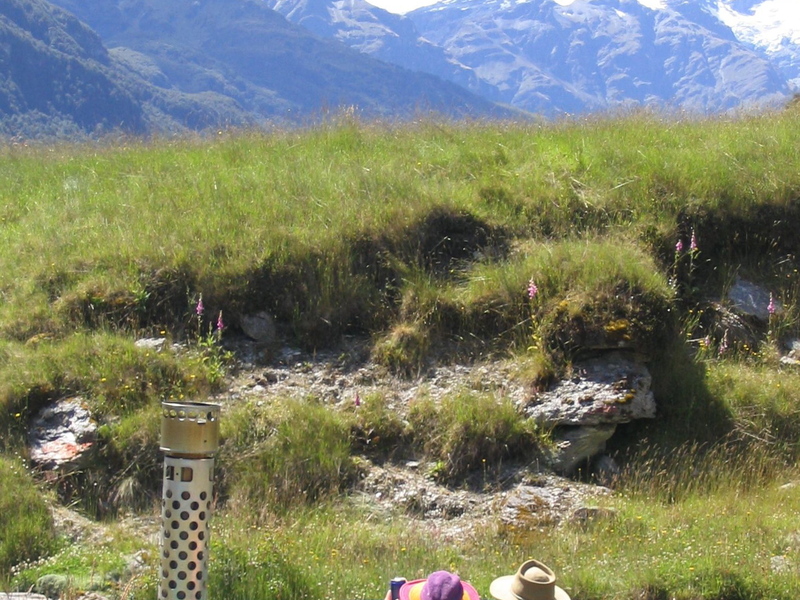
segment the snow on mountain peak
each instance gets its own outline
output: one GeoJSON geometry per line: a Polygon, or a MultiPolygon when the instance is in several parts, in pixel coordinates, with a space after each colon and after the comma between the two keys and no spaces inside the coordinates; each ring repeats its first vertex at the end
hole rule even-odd
{"type": "Polygon", "coordinates": [[[646,7],[654,10],[658,10],[666,8],[666,2],[663,0],[637,0],[640,4],[646,7]]]}
{"type": "Polygon", "coordinates": [[[792,44],[800,45],[800,3],[796,0],[765,0],[752,8],[749,14],[740,13],[730,6],[730,0],[718,0],[719,18],[734,31],[738,38],[762,47],[769,51],[777,51],[788,42],[792,44]]]}
{"type": "MultiPolygon", "coordinates": [[[[646,7],[651,9],[656,10],[662,9],[666,7],[666,0],[637,0],[640,4],[646,7]]],[[[567,6],[571,4],[577,0],[552,0],[556,3],[563,6],[567,6]]]]}

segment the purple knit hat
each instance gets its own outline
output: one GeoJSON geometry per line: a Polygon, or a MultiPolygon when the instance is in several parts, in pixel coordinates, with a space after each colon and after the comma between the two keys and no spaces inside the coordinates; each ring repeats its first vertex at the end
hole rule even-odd
{"type": "Polygon", "coordinates": [[[427,579],[412,581],[403,585],[400,590],[400,600],[480,600],[478,593],[470,584],[461,580],[458,575],[445,571],[438,571],[429,575],[427,579]]]}

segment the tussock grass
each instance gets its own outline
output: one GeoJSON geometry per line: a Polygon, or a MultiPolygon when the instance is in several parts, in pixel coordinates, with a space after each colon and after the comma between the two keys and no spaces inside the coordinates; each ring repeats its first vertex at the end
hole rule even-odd
{"type": "MultiPolygon", "coordinates": [[[[261,422],[256,429],[259,440],[244,457],[229,456],[232,472],[227,476],[231,482],[231,502],[233,506],[258,506],[264,518],[272,512],[281,512],[302,504],[321,501],[338,493],[356,472],[350,453],[350,421],[343,416],[312,400],[304,401],[289,400],[259,415],[251,409],[237,418],[249,420],[254,419],[261,422]]],[[[241,443],[234,439],[234,446],[241,443]]]]}
{"type": "Polygon", "coordinates": [[[410,405],[409,422],[414,441],[434,464],[432,475],[437,479],[446,482],[459,481],[472,471],[482,472],[484,480],[488,480],[488,471],[495,472],[504,460],[515,459],[525,456],[527,461],[535,463],[544,434],[539,432],[533,422],[521,419],[513,404],[507,400],[498,400],[490,395],[465,391],[446,397],[439,403],[425,397],[419,398],[410,405]]]}

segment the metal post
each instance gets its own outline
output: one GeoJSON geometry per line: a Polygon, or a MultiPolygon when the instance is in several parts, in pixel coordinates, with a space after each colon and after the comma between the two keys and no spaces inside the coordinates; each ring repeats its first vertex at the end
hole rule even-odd
{"type": "Polygon", "coordinates": [[[162,402],[161,448],[165,453],[163,479],[161,545],[161,575],[158,600],[207,600],[207,576],[209,527],[212,505],[214,456],[218,448],[220,407],[214,404],[162,402]]]}

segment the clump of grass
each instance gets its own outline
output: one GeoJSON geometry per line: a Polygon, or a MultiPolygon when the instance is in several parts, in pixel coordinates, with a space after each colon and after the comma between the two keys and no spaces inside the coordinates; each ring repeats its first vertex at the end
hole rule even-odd
{"type": "Polygon", "coordinates": [[[464,391],[444,398],[440,403],[426,397],[415,400],[409,408],[409,423],[414,442],[435,465],[433,474],[442,481],[451,483],[462,479],[471,472],[482,472],[486,476],[488,470],[499,468],[503,460],[525,457],[532,462],[537,458],[543,436],[532,421],[523,418],[508,399],[498,400],[491,395],[464,391]]]}
{"type": "Polygon", "coordinates": [[[741,440],[733,437],[713,444],[689,443],[671,449],[653,445],[644,446],[629,457],[625,470],[618,483],[624,494],[667,503],[673,503],[692,498],[705,496],[712,498],[769,485],[785,470],[786,466],[772,449],[764,445],[741,440]]]}
{"type": "Polygon", "coordinates": [[[386,395],[379,393],[367,394],[364,398],[359,398],[360,406],[354,408],[353,441],[354,447],[369,454],[387,455],[398,454],[402,455],[405,449],[404,441],[408,435],[407,429],[408,425],[400,416],[396,407],[391,406],[386,395]]]}
{"type": "MultiPolygon", "coordinates": [[[[312,400],[289,400],[269,408],[270,413],[263,417],[270,426],[262,440],[247,456],[241,458],[226,456],[234,461],[227,466],[231,471],[229,479],[232,483],[230,492],[232,505],[245,512],[255,506],[265,516],[273,512],[282,512],[298,505],[313,503],[331,497],[342,489],[354,476],[354,466],[350,453],[350,420],[344,415],[331,410],[312,400]]],[[[234,439],[229,442],[235,447],[239,443],[234,439]]]]}
{"type": "Polygon", "coordinates": [[[616,500],[616,517],[588,526],[570,525],[561,529],[556,543],[549,535],[538,539],[547,552],[555,551],[557,556],[569,556],[569,560],[561,560],[560,576],[575,596],[601,599],[644,597],[643,592],[654,594],[653,598],[695,598],[756,600],[763,597],[792,598],[799,586],[790,569],[776,570],[774,564],[793,564],[798,556],[796,546],[786,538],[787,517],[798,500],[794,492],[774,489],[739,489],[686,499],[670,506],[654,503],[652,498],[616,500]],[[611,568],[625,563],[626,569],[611,568]]]}
{"type": "Polygon", "coordinates": [[[18,459],[0,455],[0,533],[0,590],[8,584],[12,567],[23,563],[36,561],[57,550],[60,544],[56,537],[52,518],[43,494],[26,471],[18,459]]]}
{"type": "Polygon", "coordinates": [[[792,462],[800,455],[800,412],[797,405],[800,400],[800,374],[792,370],[777,369],[749,361],[720,361],[711,364],[707,370],[709,391],[715,397],[724,399],[732,414],[734,434],[741,439],[768,450],[785,461],[792,462]]]}
{"type": "Polygon", "coordinates": [[[180,356],[168,350],[161,352],[136,348],[130,338],[124,338],[112,333],[97,332],[75,334],[63,339],[43,340],[35,344],[4,343],[6,358],[0,365],[2,384],[0,388],[0,428],[13,428],[25,423],[48,402],[67,394],[82,394],[98,417],[125,415],[143,407],[156,398],[180,398],[206,393],[212,388],[206,366],[202,360],[192,360],[192,355],[180,356]]]}
{"type": "Polygon", "coordinates": [[[430,346],[429,331],[422,323],[400,323],[394,326],[375,343],[372,350],[372,358],[376,363],[384,366],[393,372],[410,376],[419,373],[422,369],[428,356],[430,346]]]}

